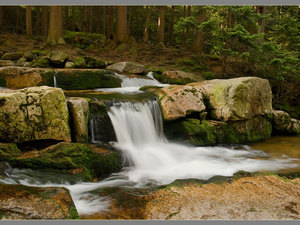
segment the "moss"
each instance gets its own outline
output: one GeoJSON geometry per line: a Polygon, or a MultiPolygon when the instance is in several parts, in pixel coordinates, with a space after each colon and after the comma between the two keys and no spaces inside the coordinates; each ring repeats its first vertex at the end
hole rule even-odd
{"type": "Polygon", "coordinates": [[[211,80],[216,78],[216,74],[215,74],[212,72],[203,72],[202,75],[206,80],[211,80]]]}
{"type": "Polygon", "coordinates": [[[80,219],[79,215],[75,207],[73,206],[72,205],[69,209],[69,219],[80,219]]]}
{"type": "Polygon", "coordinates": [[[105,68],[106,66],[105,62],[101,61],[101,60],[90,57],[85,57],[85,61],[87,62],[87,68],[105,68]]]}
{"type": "Polygon", "coordinates": [[[75,47],[81,48],[82,49],[86,49],[92,45],[95,47],[104,43],[106,39],[104,35],[102,34],[95,33],[79,32],[75,32],[66,30],[65,32],[64,30],[64,38],[67,43],[75,47]]]}
{"type": "Polygon", "coordinates": [[[180,78],[182,77],[175,78],[171,78],[163,74],[153,73],[153,77],[159,81],[159,82],[164,83],[172,84],[183,85],[193,82],[193,80],[189,78],[180,78]]]}
{"type": "Polygon", "coordinates": [[[57,85],[61,88],[67,90],[79,90],[99,88],[110,88],[121,87],[121,79],[113,74],[112,72],[104,70],[71,70],[67,71],[58,71],[56,75],[57,85]]]}
{"type": "Polygon", "coordinates": [[[53,88],[54,84],[54,78],[55,72],[52,70],[48,70],[48,71],[40,73],[41,77],[42,77],[42,81],[38,84],[38,86],[42,86],[46,85],[47,86],[52,86],[53,88]]]}
{"type": "Polygon", "coordinates": [[[105,153],[100,154],[95,152],[86,144],[72,143],[66,144],[62,143],[50,149],[39,151],[37,156],[31,157],[14,157],[9,160],[12,166],[28,168],[37,169],[43,169],[48,168],[62,170],[71,170],[75,169],[82,168],[82,173],[78,174],[85,180],[91,181],[95,178],[99,177],[103,177],[119,170],[119,154],[114,151],[108,151],[105,153]]]}
{"type": "Polygon", "coordinates": [[[0,72],[0,87],[6,87],[6,82],[4,74],[1,74],[0,72]]]}
{"type": "Polygon", "coordinates": [[[75,59],[74,62],[74,67],[77,68],[85,68],[86,66],[86,62],[84,57],[79,57],[75,59]]]}
{"type": "Polygon", "coordinates": [[[33,67],[42,68],[47,68],[51,65],[49,65],[49,60],[45,58],[39,58],[31,62],[31,66],[33,67]]]}
{"type": "Polygon", "coordinates": [[[0,158],[1,160],[5,160],[10,158],[13,157],[17,157],[21,155],[22,153],[18,148],[16,144],[12,143],[0,143],[0,158]]]}

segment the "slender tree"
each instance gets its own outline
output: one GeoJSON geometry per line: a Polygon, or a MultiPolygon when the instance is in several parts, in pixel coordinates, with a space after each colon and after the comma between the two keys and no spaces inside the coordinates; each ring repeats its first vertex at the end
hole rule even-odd
{"type": "Polygon", "coordinates": [[[158,42],[162,42],[162,43],[164,42],[164,38],[165,24],[165,6],[160,6],[159,9],[160,9],[160,13],[158,19],[158,42]]]}
{"type": "Polygon", "coordinates": [[[48,25],[48,6],[42,6],[42,34],[45,38],[47,37],[48,25]]]}
{"type": "Polygon", "coordinates": [[[82,11],[82,23],[81,28],[82,32],[87,32],[88,28],[88,6],[83,6],[82,11]]]}
{"type": "Polygon", "coordinates": [[[30,36],[31,38],[32,34],[32,17],[31,10],[31,6],[26,6],[26,35],[30,36]]]}
{"type": "Polygon", "coordinates": [[[114,17],[115,13],[114,6],[108,6],[108,12],[107,21],[107,25],[106,38],[109,39],[113,39],[114,37],[114,17]]]}
{"type": "Polygon", "coordinates": [[[62,6],[50,6],[50,12],[49,27],[48,31],[47,42],[51,43],[52,44],[64,44],[65,42],[63,36],[63,25],[62,10],[62,6]]]}
{"type": "Polygon", "coordinates": [[[124,42],[126,41],[128,36],[127,35],[127,6],[117,6],[117,33],[116,38],[118,42],[124,42]]]}
{"type": "MultiPolygon", "coordinates": [[[[203,31],[199,30],[196,30],[193,43],[192,44],[192,51],[199,52],[203,52],[203,47],[204,35],[203,31]]],[[[200,25],[204,22],[206,21],[206,13],[204,8],[202,7],[204,6],[198,6],[198,14],[196,18],[198,25],[200,25]]]]}
{"type": "Polygon", "coordinates": [[[88,30],[90,33],[93,32],[93,7],[91,6],[89,6],[89,23],[88,23],[89,25],[89,29],[88,30]]]}
{"type": "Polygon", "coordinates": [[[4,13],[3,6],[0,6],[0,31],[1,31],[5,30],[3,28],[3,23],[4,25],[3,20],[4,15],[3,17],[4,13]]]}
{"type": "Polygon", "coordinates": [[[36,13],[35,26],[36,33],[39,34],[41,33],[41,10],[39,9],[42,9],[38,6],[36,6],[35,9],[36,9],[36,13]]]}
{"type": "Polygon", "coordinates": [[[71,28],[72,26],[72,31],[75,31],[75,19],[76,13],[75,15],[76,11],[75,12],[76,8],[75,7],[77,6],[72,6],[72,21],[71,28]]]}
{"type": "Polygon", "coordinates": [[[146,13],[147,15],[145,25],[144,31],[144,35],[143,39],[145,43],[148,43],[149,39],[149,33],[150,17],[151,13],[150,10],[150,6],[146,6],[146,13]]]}

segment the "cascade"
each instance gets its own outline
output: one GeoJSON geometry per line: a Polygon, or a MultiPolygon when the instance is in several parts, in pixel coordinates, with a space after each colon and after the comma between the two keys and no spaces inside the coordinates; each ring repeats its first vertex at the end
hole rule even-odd
{"type": "Polygon", "coordinates": [[[53,79],[54,87],[56,88],[57,87],[57,83],[56,76],[54,74],[53,79]]]}

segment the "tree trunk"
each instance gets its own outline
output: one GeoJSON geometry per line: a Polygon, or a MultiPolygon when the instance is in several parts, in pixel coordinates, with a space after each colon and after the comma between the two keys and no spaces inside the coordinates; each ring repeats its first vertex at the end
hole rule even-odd
{"type": "Polygon", "coordinates": [[[92,33],[93,31],[93,10],[92,6],[89,6],[89,32],[92,33]]]}
{"type": "Polygon", "coordinates": [[[75,16],[76,10],[75,12],[76,7],[75,9],[76,6],[72,6],[72,31],[75,31],[75,16]]]}
{"type": "MultiPolygon", "coordinates": [[[[229,6],[227,13],[227,28],[232,28],[232,12],[230,7],[229,6]]],[[[226,48],[230,48],[230,40],[226,40],[225,46],[226,48]]]]}
{"type": "Polygon", "coordinates": [[[151,13],[150,15],[150,9],[149,11],[150,6],[146,6],[146,10],[147,16],[145,24],[144,34],[144,38],[143,38],[145,43],[148,43],[149,39],[149,31],[150,17],[151,13]]]}
{"type": "Polygon", "coordinates": [[[45,37],[47,37],[48,23],[48,6],[42,6],[42,35],[45,37]]]}
{"type": "Polygon", "coordinates": [[[174,21],[174,6],[171,6],[171,16],[170,20],[169,33],[168,37],[169,41],[169,44],[172,45],[173,43],[173,37],[174,21]]]}
{"type": "Polygon", "coordinates": [[[186,18],[186,6],[184,4],[183,13],[183,17],[186,18]]]}
{"type": "Polygon", "coordinates": [[[106,37],[106,30],[107,16],[107,7],[105,6],[103,6],[103,25],[102,30],[103,28],[103,33],[106,37]]]}
{"type": "Polygon", "coordinates": [[[87,16],[88,12],[88,6],[83,6],[82,13],[82,20],[81,31],[83,32],[87,32],[88,14],[87,16]]]}
{"type": "Polygon", "coordinates": [[[3,23],[4,25],[3,20],[3,12],[4,14],[3,6],[0,6],[0,31],[1,31],[5,30],[3,28],[3,23]]]}
{"type": "Polygon", "coordinates": [[[127,26],[127,37],[131,36],[130,35],[130,30],[131,16],[130,18],[131,12],[131,8],[132,7],[128,6],[127,11],[127,19],[128,17],[127,26]]]}
{"type": "Polygon", "coordinates": [[[41,32],[41,11],[39,6],[36,6],[36,21],[35,26],[36,34],[40,34],[41,32]]]}
{"type": "Polygon", "coordinates": [[[63,23],[64,21],[63,25],[64,23],[64,28],[67,29],[68,29],[69,19],[68,13],[69,9],[68,6],[63,6],[64,12],[64,18],[63,23]]]}
{"type": "Polygon", "coordinates": [[[117,6],[117,40],[119,42],[125,42],[127,39],[127,6],[117,6]]]}
{"type": "Polygon", "coordinates": [[[164,38],[165,22],[165,8],[164,6],[160,6],[159,8],[160,10],[160,14],[158,20],[158,42],[164,42],[164,38]]]}
{"type": "Polygon", "coordinates": [[[26,6],[26,36],[27,34],[30,38],[32,35],[32,19],[31,10],[31,6],[26,6]]]}
{"type": "Polygon", "coordinates": [[[50,14],[49,25],[47,41],[48,42],[52,44],[65,44],[65,42],[63,36],[63,25],[62,10],[62,6],[50,6],[50,14]]]}
{"type": "Polygon", "coordinates": [[[188,5],[188,8],[187,17],[190,17],[191,15],[191,5],[188,5]]]}
{"type": "MultiPolygon", "coordinates": [[[[265,26],[266,22],[265,18],[262,18],[260,22],[260,25],[261,27],[259,32],[262,33],[266,32],[265,31],[265,26]]],[[[261,7],[260,8],[260,13],[264,16],[266,15],[267,11],[267,6],[263,6],[261,7]]]]}
{"type": "Polygon", "coordinates": [[[109,39],[113,39],[114,33],[113,35],[114,19],[114,6],[108,6],[108,16],[107,21],[108,19],[107,24],[107,29],[106,36],[107,34],[106,38],[109,39]]]}
{"type": "MultiPolygon", "coordinates": [[[[200,30],[196,30],[194,40],[192,46],[192,51],[197,52],[203,52],[203,51],[204,33],[200,30]]],[[[203,10],[203,6],[199,6],[198,10],[198,14],[196,18],[198,25],[202,24],[206,19],[206,13],[204,8],[203,10]]]]}
{"type": "MultiPolygon", "coordinates": [[[[16,33],[19,33],[21,29],[20,28],[20,6],[17,6],[16,15],[16,33]]],[[[1,20],[0,22],[0,31],[2,26],[1,24],[1,20]]],[[[0,18],[2,14],[1,12],[1,8],[0,10],[0,18]]]]}

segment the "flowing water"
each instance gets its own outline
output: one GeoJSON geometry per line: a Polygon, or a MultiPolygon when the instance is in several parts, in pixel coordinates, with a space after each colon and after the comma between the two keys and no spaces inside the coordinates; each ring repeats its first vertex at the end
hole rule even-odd
{"type": "Polygon", "coordinates": [[[206,180],[214,176],[231,176],[236,172],[241,170],[249,172],[260,171],[277,171],[282,169],[299,167],[299,160],[293,158],[271,157],[263,151],[258,150],[254,150],[248,146],[241,146],[240,148],[220,147],[196,147],[188,146],[176,143],[171,143],[164,137],[162,121],[160,109],[156,101],[149,101],[146,103],[132,103],[128,102],[116,103],[111,106],[108,113],[111,120],[118,140],[113,145],[123,153],[125,166],[121,172],[113,174],[108,178],[97,183],[74,181],[66,183],[64,180],[57,181],[57,177],[46,180],[37,179],[30,170],[9,168],[6,172],[7,178],[0,180],[0,182],[13,184],[20,183],[25,185],[50,187],[48,186],[65,187],[69,189],[77,209],[80,215],[93,214],[100,211],[104,212],[109,210],[111,198],[105,197],[100,197],[101,189],[109,187],[119,187],[144,188],[159,185],[168,184],[177,179],[184,179],[193,178],[206,180]]]}
{"type": "Polygon", "coordinates": [[[54,74],[53,79],[54,87],[56,88],[57,87],[57,83],[56,76],[54,74]]]}
{"type": "Polygon", "coordinates": [[[134,93],[141,92],[139,89],[144,86],[158,86],[162,87],[164,86],[168,86],[168,84],[163,84],[158,81],[153,77],[153,73],[151,72],[149,72],[146,76],[147,78],[128,77],[124,75],[120,75],[116,73],[117,76],[121,78],[121,88],[105,88],[97,89],[94,91],[110,92],[129,93],[134,93]]]}

